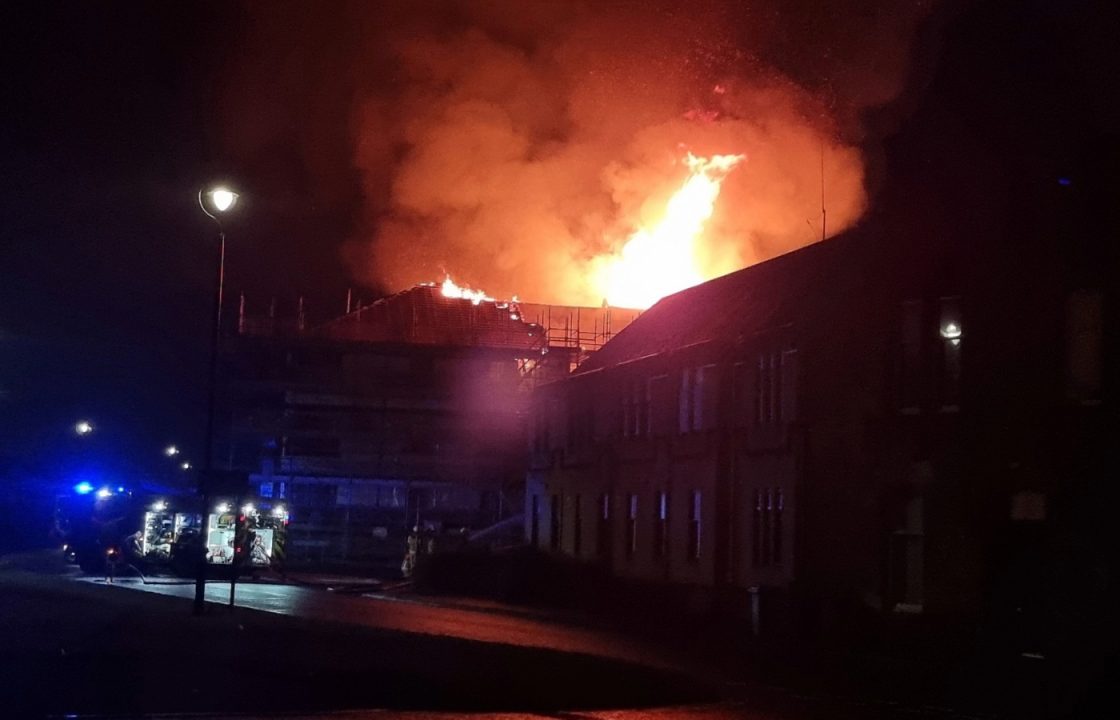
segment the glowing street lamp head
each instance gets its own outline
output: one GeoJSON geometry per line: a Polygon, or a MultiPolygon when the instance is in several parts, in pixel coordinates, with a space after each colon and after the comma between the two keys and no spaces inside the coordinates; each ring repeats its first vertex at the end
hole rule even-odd
{"type": "Polygon", "coordinates": [[[172,457],[179,454],[179,449],[174,445],[170,445],[164,449],[165,456],[172,457]]]}
{"type": "Polygon", "coordinates": [[[184,461],[186,462],[184,462],[180,464],[180,468],[185,471],[190,470],[192,466],[190,462],[189,462],[184,461]]]}
{"type": "Polygon", "coordinates": [[[199,204],[205,214],[220,222],[218,217],[232,211],[240,197],[237,193],[224,186],[217,186],[212,188],[200,191],[198,197],[199,204]]]}
{"type": "Polygon", "coordinates": [[[93,432],[94,426],[89,421],[83,420],[76,423],[74,427],[75,433],[82,437],[93,432]]]}
{"type": "Polygon", "coordinates": [[[220,187],[212,189],[208,192],[213,208],[222,213],[232,210],[238,198],[238,194],[224,187],[220,187]]]}

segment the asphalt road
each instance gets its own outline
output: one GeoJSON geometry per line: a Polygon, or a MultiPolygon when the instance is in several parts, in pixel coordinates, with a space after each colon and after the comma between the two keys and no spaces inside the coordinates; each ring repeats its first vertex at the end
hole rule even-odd
{"type": "Polygon", "coordinates": [[[67,573],[52,575],[0,566],[0,717],[85,716],[120,717],[172,712],[176,718],[299,718],[437,720],[460,718],[558,718],[594,720],[776,718],[906,718],[947,717],[941,709],[914,710],[845,697],[801,695],[736,676],[741,669],[708,667],[702,662],[618,634],[573,627],[542,612],[511,614],[498,607],[471,609],[444,606],[440,600],[341,595],[314,588],[264,584],[238,584],[236,611],[227,611],[228,583],[208,584],[208,614],[200,619],[190,614],[193,585],[122,578],[112,584],[67,573]]]}
{"type": "MultiPolygon", "coordinates": [[[[346,595],[315,588],[267,583],[238,583],[235,591],[236,607],[313,620],[336,622],[371,628],[581,654],[638,664],[648,667],[690,673],[698,669],[673,657],[661,647],[612,633],[589,630],[549,621],[547,613],[539,613],[537,618],[506,614],[498,610],[467,610],[449,606],[433,599],[386,595],[346,595]]],[[[135,577],[116,578],[108,587],[194,599],[194,584],[156,579],[147,582],[135,577]]],[[[209,582],[205,589],[211,612],[226,608],[229,596],[229,583],[209,582]]],[[[106,586],[104,578],[80,577],[76,580],[106,586]]]]}

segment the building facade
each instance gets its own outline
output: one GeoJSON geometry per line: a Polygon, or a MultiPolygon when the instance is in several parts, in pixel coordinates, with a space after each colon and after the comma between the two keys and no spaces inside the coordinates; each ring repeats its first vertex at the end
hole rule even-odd
{"type": "MultiPolygon", "coordinates": [[[[854,231],[662,299],[565,379],[536,389],[531,461],[525,503],[527,541],[542,549],[604,565],[618,578],[686,587],[703,607],[723,597],[745,612],[747,591],[759,588],[819,624],[829,617],[865,612],[981,619],[1004,611],[1053,616],[1055,587],[1073,598],[1087,578],[1113,571],[1100,537],[1105,522],[1091,507],[1114,496],[1106,480],[1116,467],[1106,448],[1117,432],[1115,347],[1109,345],[1116,267],[1083,263],[1105,247],[1102,235],[1084,234],[1068,245],[1030,244],[1010,273],[1005,254],[1020,228],[952,228],[944,221],[913,233],[911,216],[879,214],[854,231]]],[[[1051,207],[1034,218],[1048,220],[1047,229],[1090,222],[1093,216],[1051,207]]]]}

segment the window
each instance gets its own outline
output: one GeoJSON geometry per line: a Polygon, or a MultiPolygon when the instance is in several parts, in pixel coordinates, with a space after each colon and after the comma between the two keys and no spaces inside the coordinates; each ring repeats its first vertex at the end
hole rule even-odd
{"type": "Polygon", "coordinates": [[[784,497],[781,488],[755,489],[754,497],[752,559],[755,567],[773,566],[781,564],[783,559],[783,525],[784,497]]]}
{"type": "Polygon", "coordinates": [[[573,554],[577,557],[581,555],[582,549],[582,509],[581,494],[576,494],[573,498],[574,505],[573,508],[573,554]]]}
{"type": "Polygon", "coordinates": [[[562,520],[562,495],[554,494],[551,497],[550,514],[550,548],[554,551],[560,550],[561,544],[562,520]]]}
{"type": "Polygon", "coordinates": [[[531,498],[531,514],[530,537],[530,545],[535,548],[539,545],[540,503],[540,496],[535,494],[531,498]]]}
{"type": "Polygon", "coordinates": [[[630,494],[628,500],[627,537],[627,556],[632,557],[636,553],[637,547],[637,527],[638,505],[638,496],[635,494],[630,494]]]}
{"type": "Polygon", "coordinates": [[[592,405],[585,389],[578,388],[570,395],[567,408],[567,430],[566,443],[569,450],[585,448],[591,445],[593,441],[593,425],[594,419],[592,405]]]}
{"type": "Polygon", "coordinates": [[[701,535],[702,528],[701,521],[701,492],[698,490],[692,490],[690,500],[688,549],[687,558],[694,561],[700,559],[701,535]]]}
{"type": "Polygon", "coordinates": [[[784,499],[782,490],[779,488],[774,491],[773,517],[771,527],[773,534],[773,538],[771,543],[772,559],[775,564],[781,564],[783,557],[783,521],[784,499]]]}
{"type": "Polygon", "coordinates": [[[673,388],[668,375],[662,374],[650,378],[648,386],[649,408],[649,434],[656,436],[665,436],[671,434],[673,430],[674,420],[673,388]]]}
{"type": "Polygon", "coordinates": [[[902,510],[902,516],[890,536],[889,545],[888,598],[894,610],[902,612],[921,612],[923,608],[924,588],[924,537],[923,498],[915,497],[910,499],[902,510]]]}
{"type": "Polygon", "coordinates": [[[752,559],[754,567],[759,567],[763,564],[762,555],[762,491],[756,489],[754,493],[754,498],[752,518],[752,559]]]}
{"type": "Polygon", "coordinates": [[[751,418],[750,406],[754,399],[752,393],[752,381],[749,363],[738,362],[733,365],[732,376],[732,404],[735,409],[734,414],[734,422],[737,428],[746,426],[751,418]]]}
{"type": "Polygon", "coordinates": [[[694,408],[696,404],[696,368],[688,368],[683,371],[678,396],[678,432],[682,434],[692,431],[693,427],[694,408]]]}
{"type": "Polygon", "coordinates": [[[907,301],[902,304],[900,343],[899,378],[898,400],[899,409],[905,412],[917,412],[921,402],[921,388],[923,305],[922,301],[907,301]]]}
{"type": "MultiPolygon", "coordinates": [[[[780,351],[776,350],[760,354],[757,359],[754,387],[754,423],[759,426],[778,425],[790,422],[796,419],[796,371],[797,349],[787,349],[780,351]]],[[[745,387],[740,387],[740,396],[745,398],[745,387]]],[[[746,372],[744,367],[740,372],[746,372]]],[[[740,383],[745,386],[745,380],[740,383]]]]}
{"type": "Polygon", "coordinates": [[[687,368],[682,372],[680,389],[678,397],[678,429],[681,434],[714,428],[717,410],[717,383],[716,366],[712,364],[699,367],[687,368]]]}
{"type": "Polygon", "coordinates": [[[956,409],[960,402],[961,360],[961,349],[963,330],[961,318],[960,299],[956,297],[946,297],[939,300],[939,332],[941,349],[939,381],[939,399],[943,409],[956,409]]]}
{"type": "Polygon", "coordinates": [[[600,557],[605,557],[610,553],[611,531],[611,499],[609,493],[603,493],[599,499],[599,517],[597,539],[597,552],[600,557]]]}
{"type": "Polygon", "coordinates": [[[622,411],[622,433],[624,437],[638,437],[648,434],[650,429],[650,384],[645,380],[634,379],[627,383],[623,392],[622,411]]]}
{"type": "Polygon", "coordinates": [[[667,554],[669,503],[667,491],[658,491],[656,498],[657,502],[654,523],[654,535],[653,550],[655,558],[665,558],[667,554]]]}
{"type": "Polygon", "coordinates": [[[767,425],[772,423],[773,401],[773,375],[775,371],[775,356],[771,353],[766,353],[758,356],[755,390],[756,425],[767,425]]]}
{"type": "Polygon", "coordinates": [[[1103,294],[1100,290],[1083,290],[1074,291],[1067,299],[1065,324],[1066,356],[1066,395],[1068,399],[1085,404],[1094,404],[1100,401],[1104,361],[1103,294]]]}
{"type": "Polygon", "coordinates": [[[798,350],[790,348],[782,351],[780,358],[780,367],[778,409],[779,414],[778,419],[780,423],[788,423],[795,422],[798,418],[797,408],[798,402],[797,384],[798,380],[798,350]]]}

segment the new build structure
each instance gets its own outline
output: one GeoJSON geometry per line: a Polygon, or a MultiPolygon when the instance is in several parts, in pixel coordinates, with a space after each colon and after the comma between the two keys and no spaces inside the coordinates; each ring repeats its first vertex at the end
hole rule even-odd
{"type": "Polygon", "coordinates": [[[634,314],[610,309],[552,308],[446,297],[437,286],[422,285],[354,309],[330,322],[312,326],[299,314],[289,321],[241,314],[237,335],[226,344],[223,394],[231,429],[218,461],[249,473],[253,491],[266,498],[283,499],[290,515],[288,554],[291,563],[400,563],[406,534],[411,527],[479,530],[521,513],[526,440],[525,419],[530,388],[539,382],[560,377],[608,336],[611,320],[623,323],[634,314]],[[562,319],[552,328],[527,320],[526,313],[562,319]]]}

